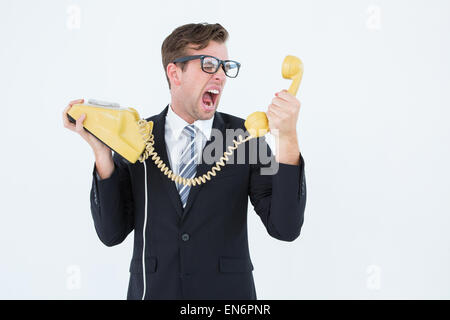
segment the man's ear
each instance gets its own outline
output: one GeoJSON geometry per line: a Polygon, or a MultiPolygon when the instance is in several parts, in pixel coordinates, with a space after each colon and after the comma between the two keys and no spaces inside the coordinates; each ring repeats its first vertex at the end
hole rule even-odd
{"type": "Polygon", "coordinates": [[[167,75],[171,84],[171,86],[176,86],[180,85],[181,81],[181,69],[177,67],[174,63],[169,63],[166,69],[167,75]]]}

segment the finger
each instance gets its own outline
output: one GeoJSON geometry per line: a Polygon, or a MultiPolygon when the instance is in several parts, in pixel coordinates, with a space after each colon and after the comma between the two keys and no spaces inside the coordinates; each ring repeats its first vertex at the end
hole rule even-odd
{"type": "Polygon", "coordinates": [[[75,125],[69,121],[67,112],[63,112],[63,115],[62,115],[64,127],[69,128],[75,127],[75,125]]]}
{"type": "Polygon", "coordinates": [[[268,118],[270,122],[274,122],[272,121],[277,120],[279,119],[279,116],[274,112],[272,111],[274,110],[269,109],[266,113],[268,118]]]}
{"type": "Polygon", "coordinates": [[[76,127],[75,124],[69,123],[68,124],[64,124],[64,127],[72,131],[76,131],[76,127]]]}
{"type": "Polygon", "coordinates": [[[84,99],[76,99],[78,100],[74,100],[69,103],[70,106],[74,105],[72,104],[84,103],[84,99]]]}
{"type": "Polygon", "coordinates": [[[83,134],[84,132],[83,123],[86,117],[86,114],[82,114],[76,121],[76,130],[78,133],[83,134]]]}
{"type": "Polygon", "coordinates": [[[271,131],[276,127],[277,127],[279,122],[281,121],[279,117],[271,111],[266,112],[269,124],[269,127],[271,131]]]}
{"type": "Polygon", "coordinates": [[[275,114],[280,117],[284,116],[289,114],[288,109],[284,106],[279,106],[274,104],[270,104],[268,109],[275,114]]]}
{"type": "MultiPolygon", "coordinates": [[[[291,94],[286,90],[283,90],[275,95],[279,98],[282,100],[280,101],[286,101],[288,104],[289,105],[295,106],[295,109],[300,109],[301,105],[300,101],[295,96],[291,94]]],[[[278,102],[277,104],[279,105],[278,102]]]]}
{"type": "Polygon", "coordinates": [[[272,111],[270,110],[272,109],[268,109],[266,112],[266,114],[269,120],[270,120],[270,118],[274,117],[274,115],[272,111]]]}
{"type": "Polygon", "coordinates": [[[269,111],[276,113],[281,111],[282,109],[281,107],[274,104],[270,104],[268,108],[269,111]]]}
{"type": "Polygon", "coordinates": [[[275,105],[276,105],[282,108],[289,108],[289,107],[291,103],[290,103],[287,101],[276,97],[272,99],[272,104],[275,105]]]}
{"type": "Polygon", "coordinates": [[[64,127],[69,129],[73,131],[75,131],[75,124],[73,124],[73,123],[69,121],[67,112],[63,112],[63,125],[64,127]]]}
{"type": "Polygon", "coordinates": [[[282,91],[275,93],[275,97],[276,96],[279,98],[289,102],[289,101],[293,101],[297,98],[291,94],[286,90],[282,90],[282,91]]]}
{"type": "Polygon", "coordinates": [[[84,101],[84,99],[77,99],[79,100],[74,100],[70,102],[69,103],[67,107],[63,110],[63,122],[65,127],[75,127],[69,120],[67,114],[72,106],[75,104],[79,103],[83,103],[84,101]]]}
{"type": "Polygon", "coordinates": [[[84,99],[77,99],[79,100],[74,100],[70,102],[69,102],[68,106],[64,109],[63,114],[66,114],[74,104],[83,103],[84,101],[84,99]]]}
{"type": "Polygon", "coordinates": [[[76,127],[76,125],[75,124],[70,122],[71,121],[65,121],[64,123],[64,127],[69,129],[75,131],[76,127]]]}

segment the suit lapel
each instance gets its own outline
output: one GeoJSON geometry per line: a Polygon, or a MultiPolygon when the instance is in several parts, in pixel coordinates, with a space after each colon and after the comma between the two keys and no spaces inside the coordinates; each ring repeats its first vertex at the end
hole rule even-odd
{"type": "MultiPolygon", "coordinates": [[[[165,121],[168,109],[168,105],[157,117],[154,122],[154,131],[153,129],[155,143],[154,147],[160,158],[171,170],[170,163],[168,157],[165,140],[165,121]]],[[[183,211],[182,205],[178,191],[177,191],[175,183],[171,180],[158,168],[156,166],[151,158],[146,161],[152,162],[160,177],[163,185],[170,198],[173,205],[179,217],[182,217],[183,211]]]]}
{"type": "MultiPolygon", "coordinates": [[[[185,208],[183,209],[179,193],[178,192],[175,183],[166,176],[156,167],[155,167],[163,185],[171,200],[178,215],[182,219],[184,219],[191,208],[193,203],[203,187],[203,184],[191,187],[185,208]]],[[[167,107],[158,115],[154,121],[154,128],[153,130],[155,143],[154,147],[161,160],[171,169],[165,141],[165,124],[167,112],[169,106],[165,106],[167,107]]],[[[213,123],[212,128],[221,131],[223,139],[223,147],[226,147],[225,134],[226,126],[220,113],[216,112],[213,123]]],[[[202,159],[201,163],[197,165],[197,172],[196,177],[201,176],[209,171],[215,164],[206,164],[203,158],[203,151],[202,153],[202,159]]],[[[207,141],[204,148],[205,148],[210,144],[214,142],[214,136],[211,139],[207,141]]],[[[154,164],[152,159],[145,160],[148,161],[154,164]]]]}
{"type": "MultiPolygon", "coordinates": [[[[183,211],[182,219],[184,219],[192,206],[195,199],[203,188],[204,184],[200,184],[202,185],[192,186],[190,189],[186,205],[183,211]]],[[[216,112],[212,127],[214,129],[221,131],[224,142],[225,147],[225,128],[226,130],[225,124],[220,114],[216,112]]],[[[203,158],[203,148],[202,153],[202,159],[201,163],[197,165],[197,170],[196,177],[201,176],[209,171],[216,163],[210,164],[206,164],[203,158]]],[[[214,142],[214,137],[207,141],[204,148],[206,148],[210,144],[214,142]]]]}

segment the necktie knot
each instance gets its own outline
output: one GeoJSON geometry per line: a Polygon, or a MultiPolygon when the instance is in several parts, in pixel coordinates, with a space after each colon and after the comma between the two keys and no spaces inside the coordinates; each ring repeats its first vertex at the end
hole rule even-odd
{"type": "Polygon", "coordinates": [[[197,131],[196,128],[196,126],[192,124],[191,124],[184,127],[182,132],[189,138],[192,140],[193,138],[194,140],[197,131]]]}

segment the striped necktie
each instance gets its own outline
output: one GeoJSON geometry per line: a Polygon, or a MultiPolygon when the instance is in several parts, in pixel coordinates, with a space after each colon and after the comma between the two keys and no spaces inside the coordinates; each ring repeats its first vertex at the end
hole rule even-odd
{"type": "MultiPolygon", "coordinates": [[[[197,164],[195,160],[197,156],[196,148],[195,143],[196,129],[195,125],[188,125],[183,128],[182,134],[186,135],[188,139],[187,145],[183,151],[180,158],[180,164],[178,174],[180,176],[187,179],[195,177],[197,164]]],[[[180,195],[180,198],[184,208],[187,202],[188,197],[190,189],[190,186],[181,184],[177,184],[177,188],[180,195]]]]}

